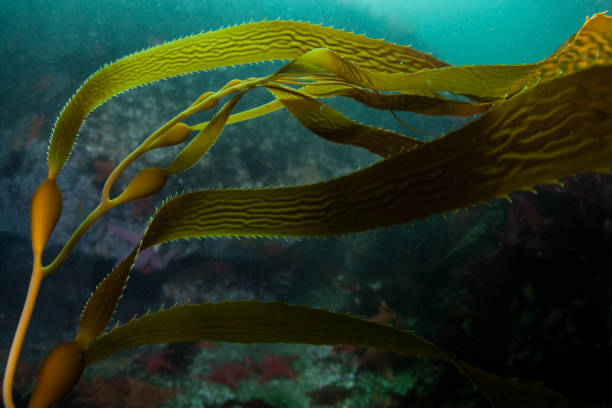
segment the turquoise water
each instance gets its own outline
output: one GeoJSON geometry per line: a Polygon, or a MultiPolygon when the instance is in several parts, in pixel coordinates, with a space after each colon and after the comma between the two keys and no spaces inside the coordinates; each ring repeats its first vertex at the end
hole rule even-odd
{"type": "MultiPolygon", "coordinates": [[[[504,1],[490,1],[468,0],[454,2],[442,0],[427,0],[399,1],[389,1],[364,2],[372,15],[386,20],[397,26],[411,29],[416,40],[428,45],[428,51],[453,64],[515,64],[535,62],[546,57],[553,52],[561,41],[575,32],[582,24],[586,18],[597,12],[608,10],[612,5],[611,1],[585,1],[581,0],[555,1],[532,1],[526,0],[504,1]]],[[[362,4],[356,0],[355,4],[362,4]]]]}

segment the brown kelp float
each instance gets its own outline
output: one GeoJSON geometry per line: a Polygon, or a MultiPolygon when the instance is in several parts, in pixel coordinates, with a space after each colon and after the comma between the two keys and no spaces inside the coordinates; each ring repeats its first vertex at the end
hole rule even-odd
{"type": "Polygon", "coordinates": [[[137,318],[104,334],[138,253],[153,245],[183,238],[228,236],[305,237],[345,234],[407,222],[475,204],[581,172],[609,172],[612,161],[612,19],[600,13],[591,18],[549,58],[531,65],[452,66],[411,48],[306,23],[276,21],[251,23],[188,37],[138,52],[108,65],[91,76],[64,107],[54,127],[48,154],[48,177],[33,194],[31,209],[33,268],[31,282],[6,367],[3,388],[4,405],[13,407],[11,388],[16,365],[41,281],[57,270],[86,230],[111,208],[152,194],[162,189],[167,179],[191,167],[208,151],[226,125],[263,115],[278,109],[286,109],[306,128],[329,141],[362,147],[381,156],[380,162],[342,177],[315,184],[289,187],[195,191],[169,198],[154,214],[140,243],[98,286],[85,306],[76,338],[51,350],[42,365],[29,406],[50,407],[72,389],[86,367],[118,351],[147,344],[202,340],[248,343],[292,343],[365,346],[445,360],[457,368],[498,407],[586,406],[590,404],[572,401],[536,383],[507,380],[463,362],[428,341],[402,330],[337,313],[277,302],[241,301],[176,306],[137,318]],[[196,101],[148,137],[118,165],[105,182],[99,204],[82,223],[50,265],[42,265],[42,253],[59,217],[63,199],[55,179],[71,153],[82,123],[91,111],[114,95],[131,88],[176,75],[226,66],[278,59],[291,61],[267,77],[231,81],[218,91],[204,92],[196,101]],[[402,110],[428,115],[481,116],[461,128],[428,143],[393,132],[352,121],[320,100],[330,97],[348,97],[375,109],[402,110]],[[196,133],[166,168],[150,167],[138,173],[119,196],[111,197],[109,192],[121,173],[147,151],[185,142],[192,133],[196,133]],[[273,99],[267,104],[235,114],[236,103],[254,88],[268,89],[273,99]],[[215,107],[223,98],[228,99],[211,121],[190,126],[183,122],[194,113],[215,107]],[[446,96],[464,95],[464,101],[446,96]]]}

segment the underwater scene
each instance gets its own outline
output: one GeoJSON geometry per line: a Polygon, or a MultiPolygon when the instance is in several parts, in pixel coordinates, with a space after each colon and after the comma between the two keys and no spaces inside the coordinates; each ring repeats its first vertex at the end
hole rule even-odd
{"type": "Polygon", "coordinates": [[[293,0],[25,1],[7,0],[0,11],[0,300],[0,357],[4,407],[351,408],[612,407],[612,0],[461,0],[293,0]]]}

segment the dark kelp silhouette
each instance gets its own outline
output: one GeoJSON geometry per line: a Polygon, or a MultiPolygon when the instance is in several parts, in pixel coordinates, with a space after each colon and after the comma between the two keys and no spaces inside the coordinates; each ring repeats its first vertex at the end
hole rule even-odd
{"type": "Polygon", "coordinates": [[[345,234],[402,223],[469,206],[580,172],[610,172],[612,141],[612,18],[599,14],[592,17],[550,57],[533,65],[452,66],[411,48],[307,23],[275,21],[251,23],[188,37],[138,52],[108,65],[91,76],[64,107],[54,127],[48,154],[48,177],[34,193],[31,206],[31,231],[34,262],[31,283],[5,371],[3,394],[5,406],[12,407],[11,387],[18,356],[42,279],[57,270],[84,232],[111,207],[159,192],[168,178],[194,165],[209,149],[226,125],[260,116],[284,108],[313,133],[330,141],[362,147],[383,157],[378,163],[345,176],[315,184],[290,187],[193,191],[168,199],[154,214],[140,243],[98,286],[84,308],[76,338],[51,350],[41,366],[30,407],[49,407],[72,389],[87,366],[121,350],[147,344],[202,340],[248,343],[292,343],[365,346],[445,360],[457,368],[498,407],[595,406],[568,399],[538,383],[504,379],[463,362],[424,339],[402,330],[337,313],[277,302],[237,301],[176,306],[137,318],[104,334],[138,252],[154,245],[183,238],[231,236],[304,237],[345,234]],[[232,65],[278,59],[291,61],[267,77],[231,81],[219,91],[203,93],[193,104],[157,130],[119,164],[105,182],[99,204],[81,224],[51,264],[42,266],[41,255],[61,213],[62,197],[55,179],[70,155],[82,122],[93,109],[122,91],[171,76],[232,65]],[[328,97],[347,97],[376,109],[405,110],[428,115],[482,116],[430,143],[353,121],[319,100],[328,97]],[[193,131],[198,132],[166,168],[149,167],[136,175],[121,194],[111,199],[110,190],[120,174],[146,151],[185,142],[193,131]],[[247,111],[232,114],[237,101],[255,87],[269,90],[274,101],[247,111]],[[193,113],[212,108],[224,97],[231,97],[210,122],[190,126],[182,122],[193,113]],[[466,96],[467,102],[446,97],[449,93],[466,96]]]}

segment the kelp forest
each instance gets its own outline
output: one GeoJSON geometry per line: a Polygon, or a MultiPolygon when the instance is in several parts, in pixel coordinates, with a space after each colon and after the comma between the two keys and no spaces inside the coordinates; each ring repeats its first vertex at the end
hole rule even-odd
{"type": "MultiPolygon", "coordinates": [[[[197,342],[298,344],[375,349],[425,358],[422,364],[445,364],[452,367],[494,407],[600,407],[596,402],[580,401],[531,378],[506,378],[418,335],[409,327],[397,328],[388,322],[302,304],[255,299],[176,304],[138,316],[122,324],[109,325],[140,254],[160,244],[182,246],[181,240],[224,238],[308,239],[362,234],[374,230],[386,235],[388,227],[406,225],[437,215],[453,214],[520,191],[536,192],[537,186],[559,184],[563,177],[586,173],[610,174],[612,162],[612,18],[602,13],[592,16],[548,58],[531,64],[454,66],[413,48],[314,24],[278,20],[246,23],[162,43],[109,63],[90,76],[66,103],[56,120],[48,146],[47,176],[33,193],[30,208],[32,274],[8,358],[3,383],[4,406],[14,408],[13,393],[15,373],[38,294],[47,277],[59,271],[79,241],[97,221],[114,208],[158,193],[171,179],[193,167],[203,157],[217,153],[213,147],[226,127],[283,110],[308,131],[325,141],[364,149],[380,158],[375,163],[340,176],[309,184],[235,188],[164,190],[166,198],[155,210],[129,254],[97,284],[82,309],[75,337],[51,349],[40,366],[28,407],[53,407],[74,389],[85,370],[121,351],[154,344],[197,342]],[[267,76],[233,79],[218,89],[201,89],[201,95],[143,140],[104,176],[99,201],[57,253],[50,254],[47,247],[65,203],[78,199],[57,178],[71,157],[75,144],[99,143],[78,135],[89,114],[103,103],[117,103],[110,99],[131,89],[176,76],[267,61],[282,61],[267,76]],[[380,114],[391,114],[410,135],[428,133],[402,121],[400,114],[465,117],[465,124],[440,137],[414,137],[364,123],[363,118],[346,116],[331,105],[337,99],[348,99],[380,114]],[[165,159],[159,165],[141,169],[116,193],[118,181],[154,149],[165,159]],[[269,102],[238,112],[238,104],[256,92],[265,92],[269,102]],[[193,118],[205,110],[214,113],[210,120],[201,123],[193,118]]],[[[171,261],[163,268],[173,270],[171,261]]]]}

